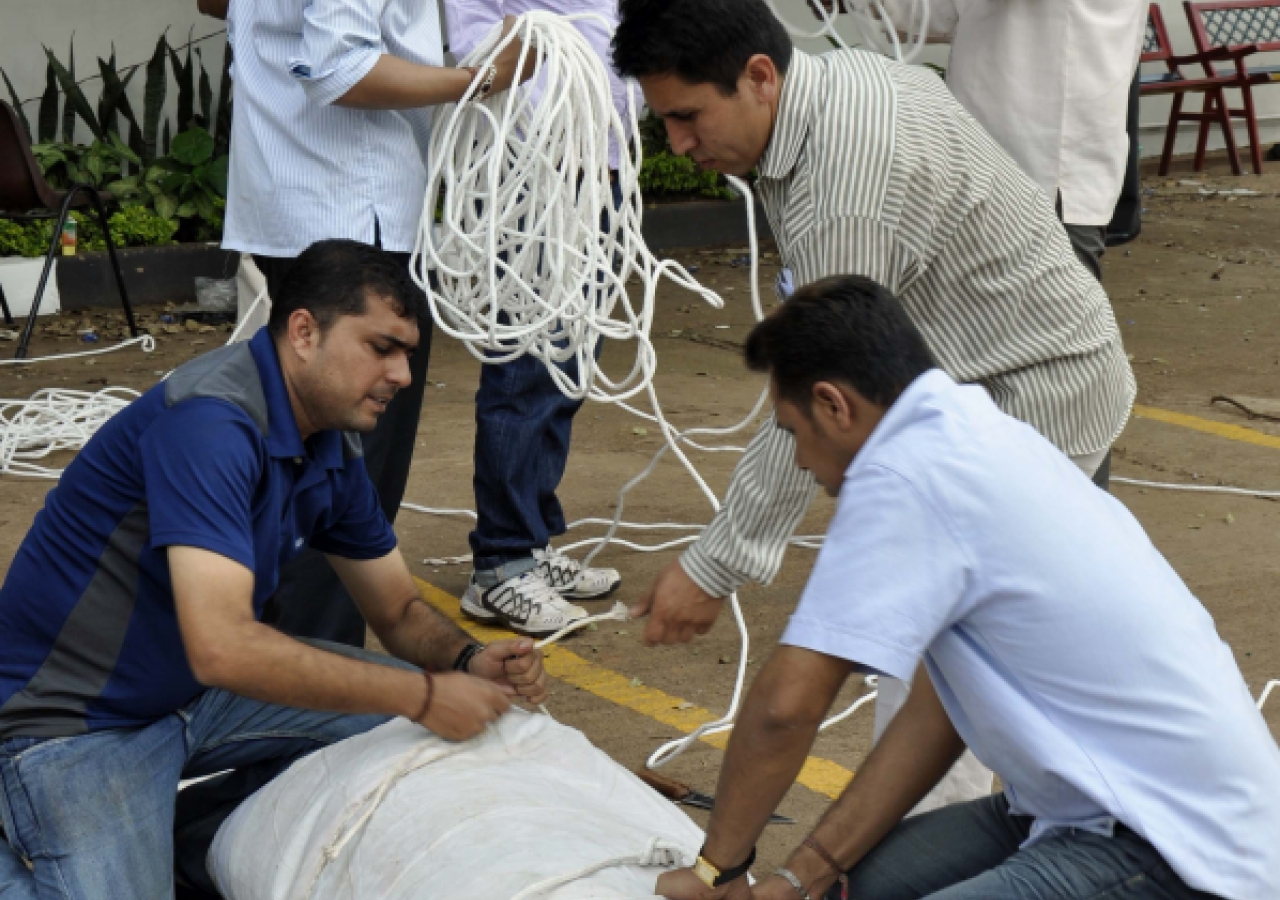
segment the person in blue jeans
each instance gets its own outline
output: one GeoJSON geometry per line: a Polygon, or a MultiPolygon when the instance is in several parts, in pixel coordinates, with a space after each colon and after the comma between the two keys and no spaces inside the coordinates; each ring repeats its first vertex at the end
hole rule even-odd
{"type": "Polygon", "coordinates": [[[334,239],[303,251],[273,303],[269,324],[249,341],[214,351],[186,364],[104,425],[65,471],[17,552],[0,592],[0,896],[6,900],[132,900],[173,897],[175,855],[189,884],[211,892],[202,851],[234,804],[304,754],[403,715],[446,739],[468,739],[504,713],[515,695],[539,703],[547,694],[541,657],[527,638],[479,645],[420,599],[363,464],[359,434],[370,431],[397,392],[407,386],[424,301],[394,258],[363,243],[334,239]],[[259,621],[284,564],[310,546],[324,552],[384,646],[402,662],[348,647],[298,641],[259,621]],[[229,770],[229,774],[178,793],[179,781],[229,770]]]}
{"type": "Polygon", "coordinates": [[[805,285],[748,336],[744,352],[749,368],[769,375],[778,426],[795,435],[796,459],[838,503],[818,560],[778,646],[750,689],[732,733],[704,846],[694,866],[661,875],[655,893],[676,900],[1274,900],[1280,881],[1280,752],[1213,620],[1124,507],[1035,429],[1001,412],[983,387],[959,385],[941,369],[903,307],[887,289],[865,277],[837,276],[805,285]],[[747,884],[756,839],[804,764],[820,725],[851,673],[869,671],[914,683],[905,703],[841,796],[773,874],[747,884]],[[909,814],[967,748],[1000,777],[1004,792],[915,815],[909,814]]]}
{"type": "MultiPolygon", "coordinates": [[[[622,584],[620,574],[612,568],[590,568],[554,549],[550,541],[566,532],[566,520],[557,493],[569,455],[573,419],[583,403],[563,396],[542,362],[526,355],[507,363],[483,365],[476,400],[476,423],[474,489],[477,523],[469,538],[475,571],[460,603],[462,611],[476,620],[504,625],[524,635],[545,636],[588,614],[573,601],[598,600],[610,595],[622,584]]],[[[444,0],[450,51],[461,61],[503,18],[537,10],[560,14],[590,15],[573,22],[610,71],[610,94],[623,122],[629,122],[627,84],[613,72],[609,43],[617,20],[617,0],[444,0]]],[[[610,165],[616,174],[622,149],[610,142],[610,165]]],[[[615,180],[613,194],[615,209],[620,203],[620,190],[615,180]]],[[[566,368],[570,377],[576,377],[572,362],[566,368]]],[[[538,91],[536,79],[529,89],[538,91]]]]}

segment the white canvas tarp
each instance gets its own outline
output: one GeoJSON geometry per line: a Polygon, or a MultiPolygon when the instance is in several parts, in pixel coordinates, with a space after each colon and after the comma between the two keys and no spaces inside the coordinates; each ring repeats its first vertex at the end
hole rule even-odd
{"type": "Polygon", "coordinates": [[[227,900],[510,900],[520,894],[563,900],[650,898],[662,866],[614,865],[556,887],[551,881],[623,857],[640,858],[656,842],[667,865],[692,863],[704,834],[685,814],[591,744],[581,733],[543,716],[514,711],[480,737],[463,744],[449,744],[402,718],[306,757],[241,806],[219,832],[209,857],[210,872],[227,900]]]}

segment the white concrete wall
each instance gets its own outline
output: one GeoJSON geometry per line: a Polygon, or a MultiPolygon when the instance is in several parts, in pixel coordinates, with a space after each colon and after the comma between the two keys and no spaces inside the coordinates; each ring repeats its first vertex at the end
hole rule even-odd
{"type": "MultiPolygon", "coordinates": [[[[66,65],[69,42],[74,31],[77,82],[98,74],[97,58],[109,59],[114,42],[118,71],[133,63],[145,64],[150,58],[159,35],[167,28],[169,41],[176,48],[187,42],[189,32],[194,39],[214,35],[198,45],[217,100],[225,43],[223,22],[198,14],[195,0],[0,0],[0,63],[22,99],[35,98],[23,108],[34,132],[38,115],[39,99],[45,88],[46,59],[41,46],[46,45],[66,65]]],[[[130,83],[129,98],[136,116],[142,120],[145,71],[139,71],[130,83]]],[[[102,83],[95,77],[81,85],[90,103],[96,105],[102,83]]],[[[167,101],[170,117],[176,104],[177,87],[171,73],[167,101]]],[[[87,142],[92,137],[83,122],[78,122],[77,140],[87,142]]],[[[0,98],[9,101],[8,93],[0,82],[0,98]]]]}
{"type": "MultiPolygon", "coordinates": [[[[40,45],[48,45],[65,62],[68,40],[74,30],[78,80],[97,72],[97,56],[108,57],[114,41],[118,64],[146,63],[158,36],[167,26],[170,40],[175,46],[185,43],[189,32],[196,38],[215,35],[199,44],[216,94],[224,44],[222,22],[199,15],[194,0],[0,0],[0,61],[22,98],[38,98],[44,89],[45,58],[40,45]]],[[[1169,107],[1169,98],[1150,98],[1142,100],[1142,154],[1158,155],[1163,143],[1169,107]]],[[[1264,145],[1280,139],[1280,88],[1262,87],[1255,92],[1264,145]]],[[[1185,15],[1178,0],[1160,0],[1176,51],[1191,53],[1192,43],[1185,15]]],[[[795,25],[809,30],[815,23],[802,0],[774,0],[781,14],[795,25]]],[[[142,95],[145,73],[140,71],[130,85],[130,98],[137,115],[142,115],[142,95]]],[[[1177,152],[1189,152],[1194,148],[1195,130],[1193,125],[1183,127],[1177,152]]],[[[946,66],[947,47],[929,47],[924,59],[946,66]]],[[[100,82],[95,78],[82,85],[91,103],[96,103],[100,82]]],[[[802,48],[819,52],[830,46],[823,40],[797,40],[802,48]]],[[[24,106],[34,129],[38,101],[24,106]]],[[[1280,54],[1257,58],[1260,64],[1280,63],[1280,54]]],[[[170,114],[176,98],[176,86],[171,80],[168,101],[170,114]]],[[[1242,123],[1237,125],[1237,139],[1242,146],[1248,141],[1242,123]]],[[[1217,128],[1211,135],[1211,148],[1223,145],[1217,128]]],[[[83,141],[89,136],[82,122],[76,137],[83,141]]],[[[1200,100],[1188,98],[1188,106],[1194,107],[1200,100]]]]}

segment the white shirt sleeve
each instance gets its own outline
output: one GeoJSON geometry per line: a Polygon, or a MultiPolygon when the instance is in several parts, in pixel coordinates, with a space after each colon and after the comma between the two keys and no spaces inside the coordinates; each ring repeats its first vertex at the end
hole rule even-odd
{"type": "Polygon", "coordinates": [[[780,642],[845,659],[904,681],[910,680],[921,658],[940,633],[960,618],[972,566],[944,519],[914,485],[896,471],[874,464],[861,468],[845,481],[836,513],[811,577],[780,642]]]}
{"type": "Polygon", "coordinates": [[[381,29],[381,17],[385,2],[353,2],[349,0],[310,0],[303,10],[302,54],[287,61],[288,70],[302,86],[312,102],[323,105],[333,104],[365,77],[385,52],[381,29]]]}

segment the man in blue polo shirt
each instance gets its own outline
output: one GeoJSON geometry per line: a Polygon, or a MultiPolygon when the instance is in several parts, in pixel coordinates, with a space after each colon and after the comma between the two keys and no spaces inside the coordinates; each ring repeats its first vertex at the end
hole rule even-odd
{"type": "Polygon", "coordinates": [[[299,756],[403,714],[445,738],[466,739],[505,712],[513,695],[539,702],[547,693],[540,656],[527,639],[478,645],[420,599],[362,463],[358,433],[370,431],[396,392],[407,385],[424,300],[401,267],[376,250],[351,241],[325,241],[303,252],[275,301],[269,325],[247,343],[226,347],[188,363],[105,425],[68,468],[18,551],[0,593],[0,898],[142,899],[172,896],[175,794],[180,780],[230,770],[273,775],[299,756]],[[285,563],[310,545],[325,552],[384,646],[407,664],[346,647],[306,645],[257,621],[285,563]]]}
{"type": "Polygon", "coordinates": [[[1280,895],[1280,753],[1212,619],[1124,508],[1035,430],[1002,413],[982,387],[958,385],[942,371],[904,310],[887,290],[865,278],[839,277],[810,283],[752,332],[745,347],[750,368],[770,373],[778,424],[795,435],[798,461],[839,503],[808,585],[778,647],[750,689],[731,738],[705,845],[695,868],[662,875],[656,893],[681,900],[840,900],[1273,900],[1280,895]],[[846,790],[775,874],[751,886],[741,876],[771,811],[792,784],[837,693],[854,669],[915,681],[908,699],[846,790]],[[1004,793],[906,817],[967,747],[1001,777],[1004,793]]]}

